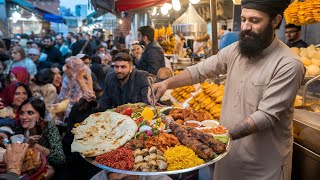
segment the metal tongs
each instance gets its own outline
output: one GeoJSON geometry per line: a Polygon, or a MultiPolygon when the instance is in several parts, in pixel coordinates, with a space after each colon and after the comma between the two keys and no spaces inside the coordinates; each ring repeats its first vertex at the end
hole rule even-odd
{"type": "Polygon", "coordinates": [[[156,105],[157,100],[155,98],[155,93],[153,88],[152,87],[153,81],[152,77],[148,77],[148,79],[149,87],[151,91],[152,103],[151,101],[154,110],[153,110],[155,115],[154,118],[155,119],[159,118],[160,117],[157,110],[156,105]]]}

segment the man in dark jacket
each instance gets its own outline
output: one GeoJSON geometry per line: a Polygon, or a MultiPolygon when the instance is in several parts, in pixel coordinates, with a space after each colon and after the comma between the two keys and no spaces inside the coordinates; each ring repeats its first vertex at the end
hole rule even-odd
{"type": "MultiPolygon", "coordinates": [[[[148,78],[149,74],[147,72],[134,69],[133,66],[132,59],[130,55],[126,53],[119,53],[115,56],[114,63],[114,71],[107,74],[105,81],[105,85],[104,92],[102,96],[99,101],[98,111],[106,111],[104,110],[109,109],[128,103],[136,103],[140,102],[149,103],[147,97],[148,87],[148,78]]],[[[91,93],[85,93],[84,98],[89,101],[92,101],[93,97],[91,93]]]]}
{"type": "Polygon", "coordinates": [[[158,71],[161,67],[165,67],[164,53],[162,49],[158,43],[154,41],[154,30],[152,27],[148,26],[143,26],[138,29],[138,38],[140,42],[146,45],[146,47],[136,65],[136,68],[142,70],[146,71],[152,74],[156,75],[158,71]]]}
{"type": "Polygon", "coordinates": [[[301,37],[301,26],[297,26],[293,24],[289,24],[285,25],[286,32],[285,33],[285,34],[288,41],[287,44],[291,49],[291,47],[304,48],[308,47],[308,44],[302,40],[301,41],[300,35],[301,37]]]}
{"type": "Polygon", "coordinates": [[[45,36],[42,43],[44,47],[43,50],[46,55],[47,53],[47,61],[51,63],[51,64],[58,63],[60,68],[61,67],[64,65],[65,61],[63,57],[61,52],[56,48],[53,45],[53,41],[51,37],[49,36],[45,36]]]}

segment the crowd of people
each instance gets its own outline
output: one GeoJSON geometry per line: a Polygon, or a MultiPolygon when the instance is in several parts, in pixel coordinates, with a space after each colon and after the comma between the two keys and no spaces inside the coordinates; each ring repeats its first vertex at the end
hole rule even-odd
{"type": "MultiPolygon", "coordinates": [[[[130,44],[125,45],[126,41],[122,32],[114,40],[111,34],[107,42],[97,34],[98,38],[92,35],[79,33],[75,34],[70,32],[66,38],[59,34],[45,34],[42,39],[29,39],[25,44],[7,39],[0,40],[0,74],[1,78],[0,91],[0,140],[0,146],[4,147],[3,140],[9,140],[13,135],[24,134],[24,143],[44,154],[48,160],[46,178],[67,179],[88,179],[98,172],[98,169],[84,161],[77,153],[72,153],[70,148],[73,138],[71,131],[75,123],[81,122],[92,113],[110,109],[126,103],[148,102],[147,96],[150,79],[154,82],[174,75],[170,68],[165,67],[165,59],[163,51],[159,44],[154,40],[154,29],[149,26],[139,28],[138,38],[130,44]]],[[[15,173],[19,175],[20,171],[15,173]]]]}

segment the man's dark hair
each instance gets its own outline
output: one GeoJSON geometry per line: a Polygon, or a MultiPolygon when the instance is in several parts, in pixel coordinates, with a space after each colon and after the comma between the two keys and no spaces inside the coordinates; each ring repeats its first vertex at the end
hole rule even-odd
{"type": "Polygon", "coordinates": [[[77,35],[71,35],[71,38],[73,38],[77,40],[78,41],[79,40],[79,36],[77,35]]]}
{"type": "Polygon", "coordinates": [[[286,24],[285,27],[285,29],[290,28],[295,28],[299,31],[301,31],[301,26],[299,26],[292,24],[286,24]]]}
{"type": "Polygon", "coordinates": [[[42,86],[48,84],[52,83],[54,78],[54,75],[50,68],[44,68],[37,72],[37,74],[35,76],[34,80],[35,84],[42,86]]]}
{"type": "Polygon", "coordinates": [[[106,47],[102,45],[99,45],[97,48],[98,51],[101,47],[102,48],[106,49],[106,47]]]}
{"type": "Polygon", "coordinates": [[[114,59],[114,63],[116,61],[126,61],[132,63],[132,58],[129,54],[121,52],[117,54],[114,59]]]}
{"type": "Polygon", "coordinates": [[[32,43],[32,44],[36,44],[42,51],[43,48],[43,44],[42,46],[41,42],[37,41],[32,43]]]}
{"type": "Polygon", "coordinates": [[[141,34],[142,36],[146,36],[149,41],[154,41],[154,29],[150,26],[142,26],[144,27],[140,27],[138,30],[141,34]]]}
{"type": "Polygon", "coordinates": [[[53,41],[52,36],[46,35],[43,39],[43,40],[48,39],[50,39],[52,43],[53,41]]]}
{"type": "Polygon", "coordinates": [[[92,64],[96,63],[97,64],[101,64],[101,60],[100,56],[95,55],[91,57],[92,64]]]}
{"type": "Polygon", "coordinates": [[[126,48],[125,49],[121,49],[121,52],[129,54],[130,52],[130,50],[126,48]]]}
{"type": "Polygon", "coordinates": [[[0,39],[0,48],[7,49],[6,46],[5,42],[4,41],[0,39]]]}
{"type": "Polygon", "coordinates": [[[222,25],[222,29],[225,30],[227,30],[227,25],[222,25]]]}
{"type": "Polygon", "coordinates": [[[51,64],[50,68],[60,68],[60,65],[58,63],[55,63],[51,64]]]}
{"type": "Polygon", "coordinates": [[[111,51],[110,54],[112,58],[112,61],[114,61],[115,57],[119,52],[120,54],[120,50],[116,49],[115,49],[111,51]]]}

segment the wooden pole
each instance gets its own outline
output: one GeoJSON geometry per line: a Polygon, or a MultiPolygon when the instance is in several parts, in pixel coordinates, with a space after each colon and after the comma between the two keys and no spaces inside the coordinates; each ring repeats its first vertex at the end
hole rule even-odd
{"type": "Polygon", "coordinates": [[[211,18],[211,22],[212,26],[211,30],[212,38],[211,36],[212,42],[212,48],[213,54],[217,54],[218,50],[218,46],[217,31],[217,24],[216,7],[216,0],[210,0],[210,4],[211,18]]]}

